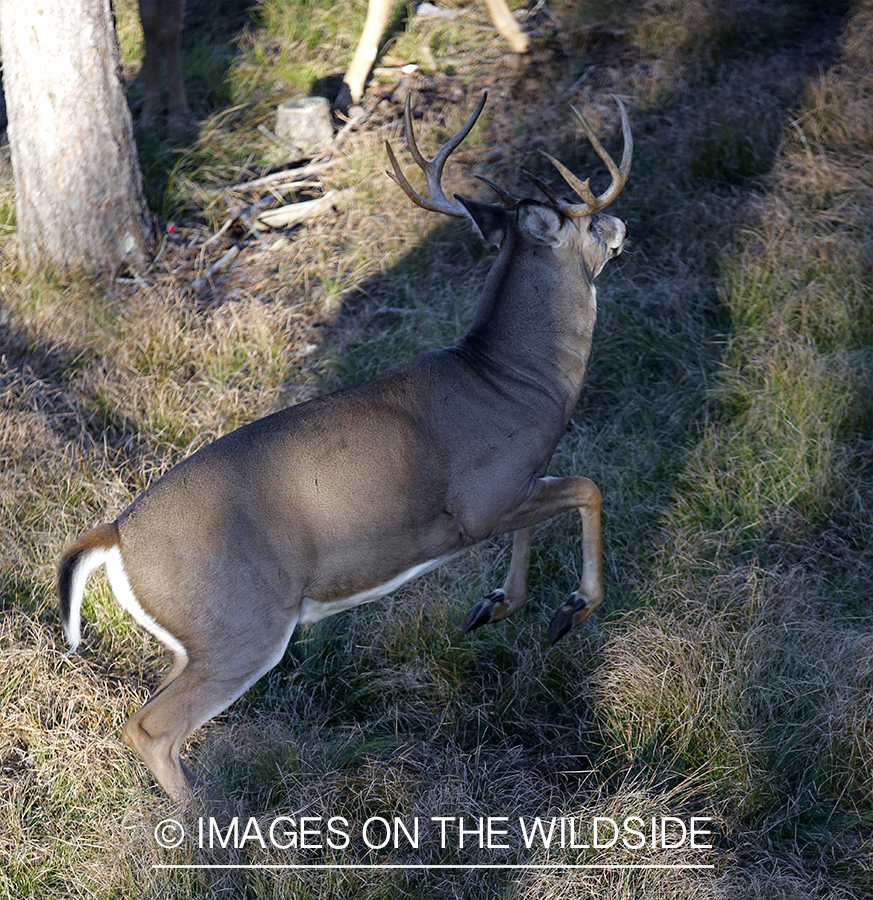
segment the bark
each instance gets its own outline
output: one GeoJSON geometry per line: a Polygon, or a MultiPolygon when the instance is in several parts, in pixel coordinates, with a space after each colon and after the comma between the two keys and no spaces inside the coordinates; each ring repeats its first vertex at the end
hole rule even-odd
{"type": "Polygon", "coordinates": [[[0,43],[9,122],[8,131],[15,182],[19,258],[25,267],[34,268],[48,262],[65,271],[76,270],[114,274],[125,267],[149,260],[155,245],[155,228],[145,200],[134,139],[132,121],[123,88],[110,0],[0,0],[0,43]]]}

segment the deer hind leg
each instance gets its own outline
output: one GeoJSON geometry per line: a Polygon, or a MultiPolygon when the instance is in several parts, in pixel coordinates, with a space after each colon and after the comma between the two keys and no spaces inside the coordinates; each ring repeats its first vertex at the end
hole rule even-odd
{"type": "Polygon", "coordinates": [[[496,30],[509,44],[514,53],[522,54],[526,52],[529,44],[527,36],[523,33],[504,0],[485,0],[488,9],[496,30]]]}
{"type": "Polygon", "coordinates": [[[184,807],[196,799],[220,810],[222,803],[180,758],[180,750],[183,743],[195,730],[228,707],[281,659],[297,620],[296,616],[287,628],[262,628],[255,643],[249,635],[233,636],[210,649],[192,651],[188,659],[178,658],[159,689],[124,725],[123,736],[126,743],[139,754],[158,783],[173,801],[184,807]]]}
{"type": "Polygon", "coordinates": [[[181,37],[184,14],[184,0],[176,0],[172,3],[164,3],[166,10],[162,36],[167,62],[167,72],[169,99],[169,119],[171,128],[177,128],[183,125],[188,116],[188,106],[184,80],[181,50],[181,37]]]}
{"type": "Polygon", "coordinates": [[[464,631],[508,617],[525,603],[530,555],[531,525],[577,508],[582,521],[583,573],[580,585],[557,610],[549,626],[548,637],[552,644],[587,618],[603,600],[601,531],[600,524],[601,495],[596,486],[587,478],[574,476],[565,478],[538,478],[529,499],[502,522],[495,531],[515,530],[513,553],[506,582],[503,588],[485,597],[468,614],[464,622],[464,631]]]}
{"type": "Polygon", "coordinates": [[[363,31],[352,60],[345,74],[342,87],[335,103],[336,108],[346,109],[350,104],[359,102],[363,95],[365,82],[376,58],[380,41],[387,25],[392,6],[392,0],[369,0],[367,14],[363,31]]]}

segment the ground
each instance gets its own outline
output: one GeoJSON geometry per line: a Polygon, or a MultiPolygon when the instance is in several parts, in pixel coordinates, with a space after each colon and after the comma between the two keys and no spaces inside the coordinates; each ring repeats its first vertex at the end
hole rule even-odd
{"type": "MultiPolygon", "coordinates": [[[[869,539],[873,506],[873,175],[873,8],[867,3],[664,0],[515,6],[534,48],[518,60],[489,32],[484,9],[465,4],[451,21],[400,12],[360,112],[308,176],[274,136],[276,104],[297,94],[333,94],[363,18],[363,7],[269,0],[255,6],[190,0],[184,46],[193,118],[188,133],[137,132],[148,197],[166,241],[156,262],[111,283],[17,268],[13,187],[7,164],[0,181],[0,442],[3,540],[0,544],[0,888],[10,897],[367,897],[864,898],[873,888],[873,557],[869,539]],[[588,381],[551,473],[588,475],[602,489],[606,599],[591,622],[548,649],[547,620],[580,573],[578,522],[569,516],[536,529],[530,603],[510,621],[462,635],[465,610],[503,580],[510,542],[496,540],[372,605],[297,631],[283,663],[187,744],[186,759],[245,812],[238,832],[202,848],[195,822],[179,816],[121,740],[121,725],[159,681],[170,660],[116,608],[101,577],[89,582],[79,654],[64,656],[53,574],[66,541],[116,514],[148,483],[190,452],[241,423],[373,374],[411,353],[452,343],[469,323],[493,254],[465,224],[414,208],[385,175],[387,138],[412,170],[398,130],[404,94],[412,89],[426,155],[458,127],[486,88],[487,112],[446,170],[450,191],[487,199],[476,172],[525,192],[524,167],[558,185],[540,148],[601,185],[604,174],[568,108],[576,105],[616,154],[621,143],[612,92],[627,103],[636,142],[632,179],[612,210],[629,222],[629,246],[598,282],[599,315],[588,381]],[[584,848],[524,840],[536,818],[588,834],[595,818],[646,823],[645,839],[584,848]],[[552,869],[171,869],[175,866],[303,863],[552,865],[552,869]],[[298,227],[252,230],[259,210],[333,192],[334,206],[298,227]],[[362,825],[372,817],[421,824],[420,848],[368,848],[362,825]],[[320,817],[324,848],[301,850],[269,838],[270,823],[298,827],[302,816],[320,817]],[[663,846],[658,829],[664,817],[705,826],[709,848],[663,846]],[[492,846],[459,845],[461,818],[466,829],[492,817],[492,846]],[[327,844],[329,818],[350,833],[348,847],[327,844]],[[155,827],[171,817],[183,821],[189,837],[172,849],[172,826],[155,827]],[[636,866],[581,871],[567,864],[636,866]],[[435,817],[448,817],[445,847],[435,817]]],[[[117,4],[120,44],[135,119],[141,95],[135,3],[117,4]]]]}

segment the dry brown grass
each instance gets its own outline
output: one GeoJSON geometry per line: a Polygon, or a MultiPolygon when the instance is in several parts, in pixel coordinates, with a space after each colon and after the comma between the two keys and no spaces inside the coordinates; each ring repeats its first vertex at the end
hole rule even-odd
{"type": "MultiPolygon", "coordinates": [[[[472,11],[449,29],[419,20],[389,48],[386,65],[409,61],[423,45],[434,58],[412,82],[420,92],[422,145],[429,150],[459,124],[483,87],[492,91],[488,110],[449,174],[452,190],[481,197],[476,171],[521,188],[523,165],[549,178],[540,146],[587,173],[595,163],[566,109],[576,103],[614,146],[617,129],[610,91],[631,105],[637,147],[633,179],[617,205],[633,240],[618,269],[603,279],[592,369],[582,404],[555,459],[553,471],[589,474],[603,490],[607,601],[597,623],[546,651],[542,623],[576,572],[577,523],[558,521],[536,531],[530,604],[503,627],[461,636],[461,613],[502,579],[509,546],[496,541],[371,607],[299,631],[282,664],[188,743],[187,758],[264,823],[279,815],[416,816],[711,816],[714,848],[691,856],[714,870],[312,872],[156,869],[164,863],[285,863],[288,851],[161,849],[152,829],[174,811],[120,739],[121,724],[160,679],[166,656],[125,618],[97,578],[88,587],[82,652],[65,657],[55,606],[53,568],[67,538],[114,515],[142,488],[184,455],[244,421],[367,376],[405,355],[453,340],[469,320],[491,256],[461,228],[410,206],[384,175],[383,140],[397,141],[399,75],[381,72],[367,100],[370,118],[350,132],[334,166],[308,191],[347,190],[336,210],[269,250],[236,226],[202,250],[229,213],[227,185],[276,164],[275,145],[258,131],[277,97],[339,68],[354,31],[350,14],[276,2],[249,30],[223,90],[202,88],[216,55],[191,41],[193,98],[205,115],[199,137],[183,154],[155,157],[176,167],[157,192],[179,226],[158,265],[112,287],[17,270],[11,228],[0,229],[0,890],[7,897],[370,897],[861,898],[869,895],[873,868],[873,645],[870,638],[873,339],[872,9],[858,2],[841,24],[828,3],[586,2],[535,14],[535,50],[521,67],[478,30],[458,49],[472,11]],[[234,243],[242,247],[238,261],[199,295],[190,284],[234,243]]],[[[615,862],[617,850],[465,853],[428,844],[416,853],[370,854],[361,845],[323,858],[411,862],[615,862]]],[[[130,3],[119,5],[128,55],[138,47],[130,3]]],[[[629,855],[635,863],[674,862],[673,852],[651,847],[629,855]]],[[[13,220],[7,170],[0,181],[0,222],[13,220]]]]}

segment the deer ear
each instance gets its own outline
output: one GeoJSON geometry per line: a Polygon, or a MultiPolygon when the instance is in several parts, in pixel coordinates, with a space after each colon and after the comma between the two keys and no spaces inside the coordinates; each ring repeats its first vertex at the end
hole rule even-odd
{"type": "Polygon", "coordinates": [[[455,195],[455,199],[464,207],[477,230],[485,241],[500,247],[505,239],[507,222],[507,213],[502,207],[485,204],[455,195]]]}
{"type": "Polygon", "coordinates": [[[537,202],[524,202],[519,205],[518,212],[518,226],[520,231],[529,240],[540,245],[556,246],[564,242],[564,236],[561,234],[564,222],[560,214],[550,207],[537,202]]]}

